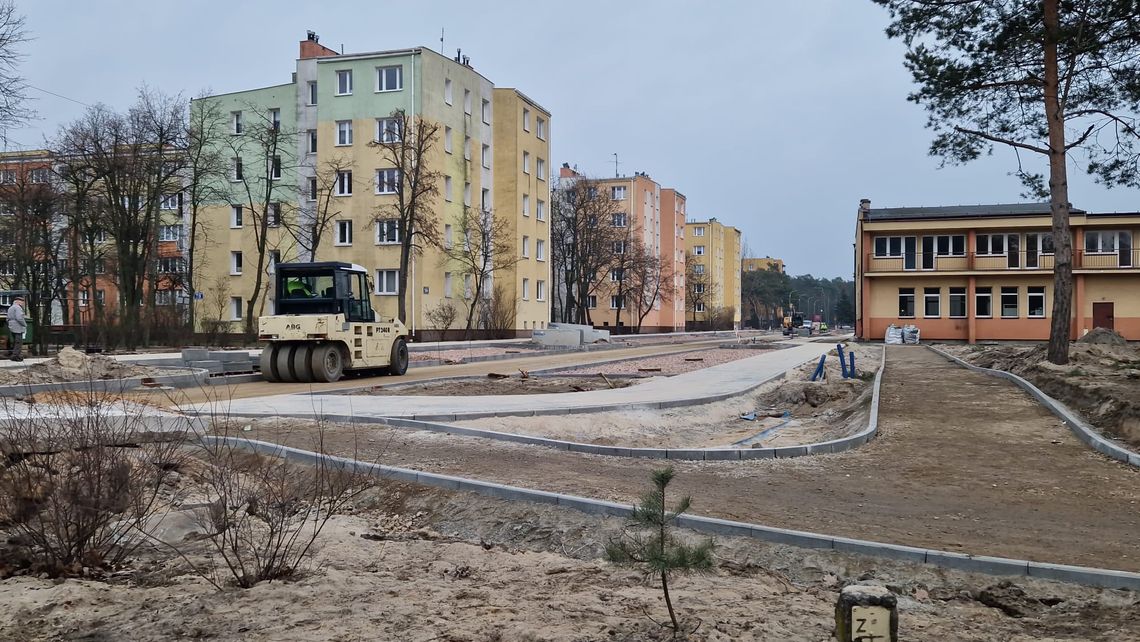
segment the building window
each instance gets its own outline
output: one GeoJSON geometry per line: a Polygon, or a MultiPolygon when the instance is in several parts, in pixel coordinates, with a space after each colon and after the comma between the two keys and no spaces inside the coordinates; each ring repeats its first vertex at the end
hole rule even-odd
{"type": "Polygon", "coordinates": [[[274,108],[269,110],[269,120],[273,129],[279,131],[281,122],[280,117],[280,109],[274,108]]]}
{"type": "Polygon", "coordinates": [[[626,227],[627,223],[627,213],[614,213],[612,216],[612,227],[626,227]]]}
{"type": "Polygon", "coordinates": [[[541,301],[545,301],[546,297],[546,282],[543,280],[537,280],[536,283],[536,300],[541,301]]]}
{"type": "Polygon", "coordinates": [[[703,245],[694,246],[694,255],[701,256],[705,255],[706,251],[706,247],[703,245]]]}
{"type": "Polygon", "coordinates": [[[232,167],[231,180],[235,181],[240,181],[244,180],[242,159],[239,157],[232,158],[231,169],[232,167]]]}
{"type": "Polygon", "coordinates": [[[521,288],[521,297],[524,301],[529,299],[529,278],[523,278],[521,288]]]}
{"type": "Polygon", "coordinates": [[[489,145],[483,144],[481,150],[481,162],[483,167],[489,169],[491,166],[491,149],[489,145]]]}
{"type": "Polygon", "coordinates": [[[382,245],[400,243],[399,234],[398,220],[394,219],[385,219],[376,221],[376,228],[377,234],[376,239],[376,243],[382,245]]]}
{"type": "Polygon", "coordinates": [[[899,288],[898,300],[899,318],[913,318],[915,315],[915,292],[914,288],[899,288]]]}
{"type": "Polygon", "coordinates": [[[453,181],[451,176],[444,176],[444,197],[446,202],[452,202],[453,185],[453,181]]]}
{"type": "Polygon", "coordinates": [[[340,220],[336,222],[336,245],[341,246],[347,246],[352,244],[352,221],[348,220],[340,220]]]}
{"type": "Polygon", "coordinates": [[[0,171],[0,183],[7,184],[16,184],[16,171],[13,169],[5,169],[0,171]]]}
{"type": "Polygon", "coordinates": [[[546,179],[545,160],[541,158],[537,158],[536,163],[536,174],[538,180],[545,181],[546,179]]]}
{"type": "Polygon", "coordinates": [[[530,200],[528,194],[522,194],[522,215],[525,217],[529,217],[530,213],[530,200]]]}
{"type": "Polygon", "coordinates": [[[597,309],[597,299],[596,295],[587,295],[587,307],[590,309],[597,309]]]}
{"type": "Polygon", "coordinates": [[[523,234],[522,239],[522,245],[521,256],[524,258],[529,258],[529,236],[523,234]]]}
{"type": "Polygon", "coordinates": [[[975,314],[977,318],[992,318],[992,287],[977,287],[975,294],[975,314]]]}
{"type": "Polygon", "coordinates": [[[469,182],[465,182],[464,187],[463,197],[463,201],[464,205],[469,207],[471,204],[471,185],[469,182]]]}
{"type": "Polygon", "coordinates": [[[1031,318],[1045,318],[1046,295],[1044,286],[1029,286],[1027,291],[1028,309],[1027,317],[1031,318]]]}
{"type": "Polygon", "coordinates": [[[337,133],[337,146],[345,146],[352,145],[353,141],[353,129],[351,120],[336,121],[337,133]]]}
{"type": "Polygon", "coordinates": [[[393,194],[397,193],[399,182],[399,171],[394,168],[377,170],[376,179],[376,194],[393,194]]]}
{"type": "Polygon", "coordinates": [[[336,96],[352,95],[352,70],[336,70],[337,88],[336,96]]]}
{"type": "Polygon", "coordinates": [[[481,117],[484,124],[491,124],[491,102],[485,99],[481,101],[481,117]]]}
{"type": "Polygon", "coordinates": [[[318,93],[317,88],[318,86],[316,81],[311,81],[307,83],[308,89],[308,105],[318,105],[318,93]]]}
{"type": "Polygon", "coordinates": [[[282,206],[280,202],[273,202],[269,204],[268,217],[268,223],[270,227],[279,227],[282,222],[282,206]]]}
{"type": "Polygon", "coordinates": [[[384,270],[378,269],[376,272],[376,294],[381,295],[398,295],[399,270],[384,270]]]}
{"type": "Polygon", "coordinates": [[[611,295],[610,300],[610,309],[616,309],[614,310],[624,309],[624,295],[611,295]]]}
{"type": "Polygon", "coordinates": [[[376,140],[381,143],[398,143],[401,139],[401,124],[399,119],[395,118],[382,118],[376,120],[376,140]]]}
{"type": "Polygon", "coordinates": [[[444,145],[444,151],[449,154],[453,153],[452,134],[452,128],[448,126],[445,126],[443,141],[444,145]]]}
{"type": "Polygon", "coordinates": [[[541,221],[545,221],[546,217],[546,206],[545,202],[541,200],[536,200],[536,216],[537,220],[541,221]]]}
{"type": "Polygon", "coordinates": [[[702,313],[705,312],[705,303],[702,301],[697,301],[694,305],[694,311],[702,313]]]}
{"type": "Polygon", "coordinates": [[[177,210],[179,207],[179,194],[175,193],[176,194],[169,194],[161,196],[160,205],[160,210],[177,210]]]}
{"type": "Polygon", "coordinates": [[[230,227],[234,229],[243,228],[243,217],[244,209],[242,205],[235,204],[231,206],[231,214],[230,227]]]}
{"type": "Polygon", "coordinates": [[[318,183],[316,177],[310,177],[309,179],[308,200],[312,201],[316,201],[318,197],[318,183]]]}
{"type": "Polygon", "coordinates": [[[874,255],[876,258],[899,257],[903,257],[903,237],[876,237],[874,243],[874,255]]]}
{"type": "Polygon", "coordinates": [[[625,241],[614,241],[612,245],[613,249],[613,253],[617,255],[621,255],[625,254],[626,245],[625,241]]]}
{"type": "Polygon", "coordinates": [[[1129,232],[1104,231],[1086,231],[1085,236],[1085,253],[1115,253],[1118,248],[1130,247],[1131,236],[1129,232]]]}
{"type": "MultiPolygon", "coordinates": [[[[976,236],[975,247],[977,255],[982,256],[999,256],[1006,254],[1007,240],[1007,236],[1016,239],[1018,235],[1014,234],[981,234],[976,236]]],[[[1012,240],[1009,244],[1010,249],[1016,250],[1016,240],[1012,240]]]]}
{"type": "Polygon", "coordinates": [[[530,153],[524,150],[523,155],[523,163],[522,161],[523,169],[524,174],[530,174],[530,153]]]}
{"type": "Polygon", "coordinates": [[[965,318],[967,315],[967,289],[963,287],[949,287],[949,318],[965,318]]]}
{"type": "Polygon", "coordinates": [[[388,66],[386,67],[378,67],[376,70],[376,92],[398,91],[402,89],[402,66],[388,66]]]}
{"type": "Polygon", "coordinates": [[[174,305],[176,297],[175,295],[175,291],[166,289],[155,290],[155,305],[160,306],[169,306],[174,305]]]}
{"type": "Polygon", "coordinates": [[[1001,318],[1018,318],[1019,296],[1019,288],[1016,286],[1001,286],[1001,318]]]}
{"type": "Polygon", "coordinates": [[[163,225],[159,226],[159,241],[178,241],[181,237],[182,226],[177,224],[173,225],[163,225]]]}
{"type": "Polygon", "coordinates": [[[941,316],[940,311],[940,288],[924,288],[924,317],[929,318],[938,318],[941,316]]]}
{"type": "Polygon", "coordinates": [[[352,171],[338,171],[336,174],[336,196],[352,196],[352,171]]]}
{"type": "Polygon", "coordinates": [[[243,271],[243,256],[241,251],[231,251],[230,255],[230,275],[241,275],[243,271]]]}
{"type": "Polygon", "coordinates": [[[546,259],[545,244],[545,240],[541,239],[536,239],[536,257],[535,257],[537,261],[543,261],[546,259]]]}
{"type": "Polygon", "coordinates": [[[522,116],[522,126],[524,131],[530,132],[531,128],[530,123],[530,118],[531,114],[529,109],[523,107],[522,116]]]}
{"type": "Polygon", "coordinates": [[[464,160],[471,160],[471,139],[469,136],[465,136],[464,141],[463,150],[464,160]]]}
{"type": "Polygon", "coordinates": [[[444,88],[444,102],[449,106],[453,104],[453,84],[452,80],[448,78],[449,79],[445,79],[444,88]]]}
{"type": "Polygon", "coordinates": [[[693,228],[693,237],[701,237],[705,236],[705,229],[707,228],[701,227],[693,228]]]}
{"type": "Polygon", "coordinates": [[[160,258],[158,264],[158,271],[162,274],[180,274],[184,272],[184,260],[180,257],[167,257],[165,258],[160,258]]]}
{"type": "Polygon", "coordinates": [[[491,191],[488,189],[481,189],[481,208],[483,212],[490,212],[492,207],[491,198],[491,191]]]}
{"type": "Polygon", "coordinates": [[[444,289],[443,296],[446,298],[451,298],[453,290],[453,278],[451,272],[444,272],[444,289]]]}
{"type": "Polygon", "coordinates": [[[453,228],[451,224],[445,224],[444,229],[444,247],[450,249],[453,245],[453,228]]]}
{"type": "Polygon", "coordinates": [[[623,268],[615,268],[611,270],[610,277],[610,282],[620,282],[623,280],[624,272],[623,268]]]}
{"type": "Polygon", "coordinates": [[[701,283],[696,283],[694,286],[694,294],[703,294],[705,291],[705,284],[701,283]]]}
{"type": "Polygon", "coordinates": [[[230,316],[232,321],[241,321],[243,318],[243,301],[241,297],[237,296],[230,296],[230,316]]]}
{"type": "Polygon", "coordinates": [[[471,90],[464,89],[464,96],[463,107],[465,115],[471,115],[471,90]]]}
{"type": "Polygon", "coordinates": [[[547,135],[546,132],[546,121],[541,118],[537,118],[537,137],[541,140],[545,140],[547,135]]]}
{"type": "Polygon", "coordinates": [[[81,289],[78,293],[78,305],[81,307],[87,307],[89,300],[89,292],[85,289],[81,289]]]}
{"type": "Polygon", "coordinates": [[[281,179],[282,173],[282,162],[280,156],[273,156],[270,165],[270,176],[272,180],[277,180],[281,179]]]}
{"type": "Polygon", "coordinates": [[[231,112],[232,124],[232,133],[235,135],[239,135],[243,133],[243,120],[241,111],[231,112]]]}
{"type": "Polygon", "coordinates": [[[626,196],[626,186],[615,186],[611,188],[611,199],[616,201],[617,200],[625,200],[626,196]]]}
{"type": "Polygon", "coordinates": [[[314,130],[308,130],[308,145],[307,152],[311,154],[317,153],[317,145],[318,141],[317,136],[317,130],[313,129],[314,130]]]}
{"type": "Polygon", "coordinates": [[[694,264],[693,267],[693,273],[697,275],[701,275],[705,273],[705,264],[694,264]]]}

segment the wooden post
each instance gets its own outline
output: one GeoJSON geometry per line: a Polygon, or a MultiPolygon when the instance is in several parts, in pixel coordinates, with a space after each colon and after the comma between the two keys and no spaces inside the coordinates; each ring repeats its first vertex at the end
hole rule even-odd
{"type": "Polygon", "coordinates": [[[884,587],[852,585],[846,587],[841,591],[836,607],[836,638],[841,642],[898,642],[898,621],[896,596],[884,587]]]}

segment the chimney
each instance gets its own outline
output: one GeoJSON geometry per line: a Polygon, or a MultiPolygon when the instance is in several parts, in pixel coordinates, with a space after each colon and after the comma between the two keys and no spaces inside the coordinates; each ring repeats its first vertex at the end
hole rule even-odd
{"type": "Polygon", "coordinates": [[[307,33],[306,39],[300,42],[300,50],[299,59],[307,59],[316,58],[334,55],[338,55],[336,51],[319,44],[319,35],[310,29],[307,33]]]}
{"type": "Polygon", "coordinates": [[[870,199],[865,198],[860,200],[859,210],[859,214],[860,218],[865,219],[867,215],[870,211],[871,201],[870,199]]]}

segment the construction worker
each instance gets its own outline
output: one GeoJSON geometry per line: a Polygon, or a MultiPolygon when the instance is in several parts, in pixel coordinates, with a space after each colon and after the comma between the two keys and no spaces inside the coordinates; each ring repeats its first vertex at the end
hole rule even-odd
{"type": "Polygon", "coordinates": [[[11,361],[23,361],[22,353],[22,343],[27,327],[24,309],[24,299],[22,295],[18,295],[14,297],[12,305],[8,308],[7,315],[7,325],[11,335],[11,361]]]}
{"type": "Polygon", "coordinates": [[[314,296],[308,283],[298,278],[289,279],[286,285],[286,291],[289,298],[310,298],[314,296]]]}

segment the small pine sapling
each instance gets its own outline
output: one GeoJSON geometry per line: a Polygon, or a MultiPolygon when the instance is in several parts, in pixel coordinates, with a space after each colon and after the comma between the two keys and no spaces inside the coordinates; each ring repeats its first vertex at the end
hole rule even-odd
{"type": "Polygon", "coordinates": [[[666,508],[666,488],[675,476],[673,467],[652,471],[653,489],[643,495],[638,505],[634,507],[630,525],[619,538],[611,540],[606,546],[606,556],[612,563],[642,569],[648,577],[659,576],[674,635],[681,631],[669,592],[669,576],[675,574],[709,572],[712,568],[714,543],[711,538],[692,546],[679,541],[670,530],[678,517],[690,508],[691,497],[683,496],[670,512],[666,508]]]}

